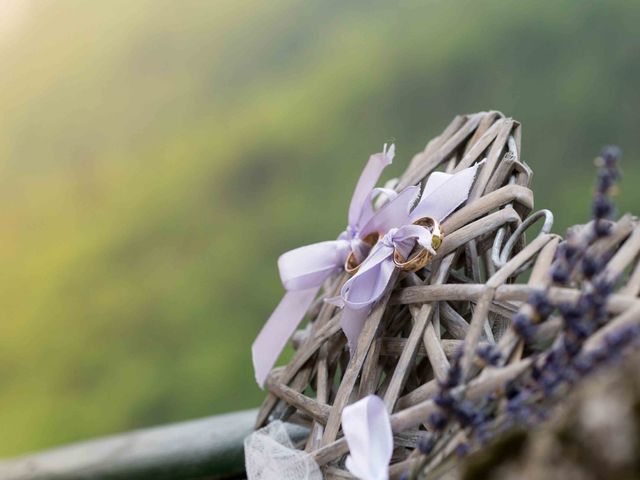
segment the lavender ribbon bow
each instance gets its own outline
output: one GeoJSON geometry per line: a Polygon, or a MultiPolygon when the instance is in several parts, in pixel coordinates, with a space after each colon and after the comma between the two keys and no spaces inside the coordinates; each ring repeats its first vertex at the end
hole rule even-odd
{"type": "Polygon", "coordinates": [[[390,419],[383,401],[379,397],[372,395],[364,398],[355,403],[344,408],[342,415],[342,428],[349,447],[350,453],[346,460],[346,467],[353,475],[362,480],[388,480],[389,476],[388,470],[393,450],[393,439],[390,419]]]}
{"type": "Polygon", "coordinates": [[[371,307],[383,294],[388,285],[395,268],[393,257],[395,248],[406,258],[417,243],[431,251],[431,234],[427,229],[413,224],[414,221],[427,216],[441,222],[467,199],[479,165],[477,164],[454,174],[435,172],[430,175],[419,203],[414,209],[410,210],[415,201],[416,187],[409,187],[379,210],[370,222],[375,224],[376,230],[387,232],[372,249],[369,255],[362,263],[357,273],[344,284],[339,299],[332,299],[332,303],[344,307],[341,318],[341,326],[347,338],[352,353],[371,307]]]}
{"type": "Polygon", "coordinates": [[[262,388],[267,377],[286,343],[298,326],[317,294],[324,281],[333,273],[342,268],[349,253],[353,252],[359,262],[366,256],[369,247],[361,240],[371,233],[375,231],[376,222],[372,220],[375,215],[372,205],[372,196],[381,190],[393,199],[397,198],[394,193],[374,188],[382,171],[392,162],[395,152],[394,144],[387,151],[386,144],[382,152],[371,156],[356,185],[349,208],[347,228],[336,240],[321,242],[294,249],[280,256],[278,263],[281,280],[287,292],[260,332],[252,346],[252,358],[257,383],[262,388]]]}

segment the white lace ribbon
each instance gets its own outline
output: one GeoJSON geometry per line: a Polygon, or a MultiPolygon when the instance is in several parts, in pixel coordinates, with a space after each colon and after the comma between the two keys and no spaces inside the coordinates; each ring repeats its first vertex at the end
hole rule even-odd
{"type": "Polygon", "coordinates": [[[321,470],[311,455],[303,451],[295,449],[283,423],[279,421],[275,421],[265,427],[251,434],[244,440],[246,473],[248,480],[323,480],[321,470]]]}

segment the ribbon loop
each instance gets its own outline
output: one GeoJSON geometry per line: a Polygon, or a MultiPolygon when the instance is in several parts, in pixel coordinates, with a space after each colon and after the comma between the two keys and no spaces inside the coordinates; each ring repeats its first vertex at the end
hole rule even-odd
{"type": "Polygon", "coordinates": [[[389,480],[389,465],[393,451],[393,437],[389,415],[383,401],[379,397],[372,395],[364,398],[355,403],[344,408],[342,415],[342,427],[351,454],[346,458],[346,466],[349,471],[360,480],[389,480]]]}
{"type": "Polygon", "coordinates": [[[325,280],[334,273],[342,268],[350,252],[353,252],[359,263],[363,260],[371,247],[363,240],[371,231],[363,233],[362,226],[370,222],[375,215],[372,204],[372,193],[381,173],[392,161],[395,154],[395,145],[385,145],[383,151],[370,157],[357,183],[350,203],[347,228],[339,236],[337,240],[316,243],[298,248],[285,253],[277,260],[282,282],[287,292],[259,334],[252,346],[252,357],[257,384],[262,387],[282,350],[302,319],[325,280]]]}
{"type": "Polygon", "coordinates": [[[323,282],[343,264],[351,248],[352,242],[344,240],[335,240],[316,243],[294,249],[280,256],[278,260],[278,266],[281,280],[286,290],[301,290],[321,286],[323,282]]]}

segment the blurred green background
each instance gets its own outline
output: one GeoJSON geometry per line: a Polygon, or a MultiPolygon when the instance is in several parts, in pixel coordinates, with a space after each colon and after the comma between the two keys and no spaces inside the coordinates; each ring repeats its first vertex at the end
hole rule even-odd
{"type": "Polygon", "coordinates": [[[396,140],[399,153],[388,177],[401,172],[411,158],[457,114],[497,108],[523,122],[523,157],[534,169],[537,206],[552,208],[557,215],[556,232],[588,217],[594,157],[604,144],[617,143],[625,151],[620,210],[639,210],[638,124],[640,71],[639,1],[461,1],[389,2],[195,1],[149,0],[96,2],[0,0],[0,307],[0,457],[108,433],[256,406],[263,396],[254,383],[250,360],[250,344],[282,293],[275,262],[280,252],[306,243],[332,238],[344,228],[349,197],[363,163],[387,141],[396,140]]]}

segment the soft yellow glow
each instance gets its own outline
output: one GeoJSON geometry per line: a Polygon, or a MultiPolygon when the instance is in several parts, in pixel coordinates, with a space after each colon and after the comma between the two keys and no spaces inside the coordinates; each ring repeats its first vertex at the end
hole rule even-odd
{"type": "Polygon", "coordinates": [[[0,0],[0,39],[5,35],[14,31],[21,25],[25,18],[31,4],[30,0],[0,0]]]}

